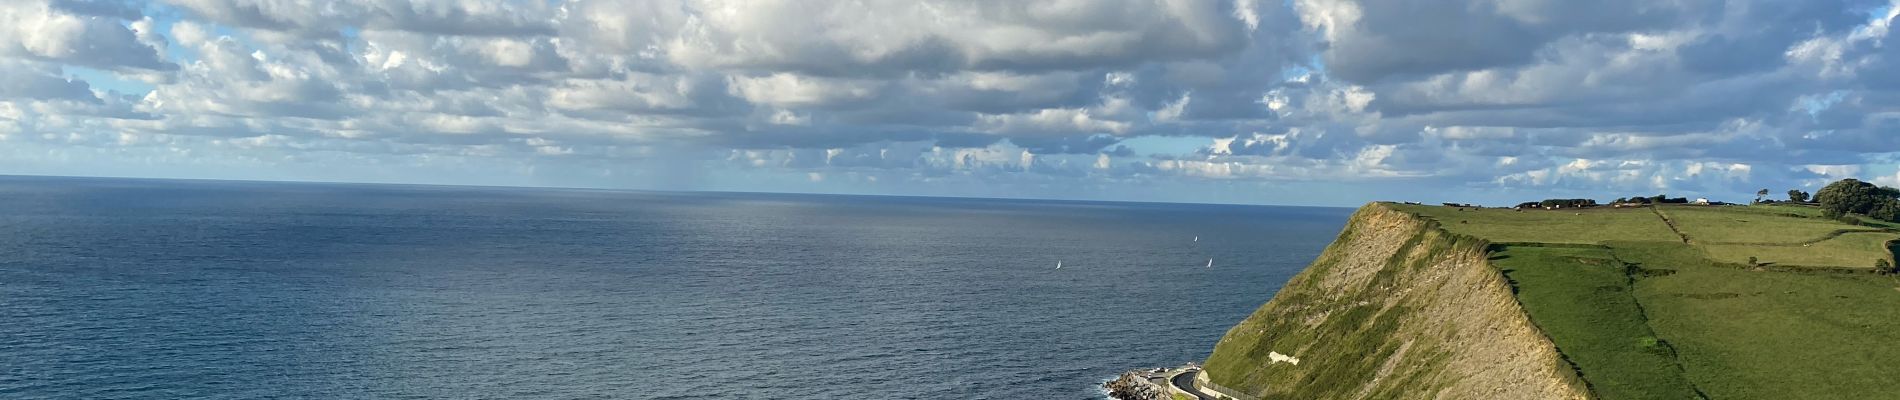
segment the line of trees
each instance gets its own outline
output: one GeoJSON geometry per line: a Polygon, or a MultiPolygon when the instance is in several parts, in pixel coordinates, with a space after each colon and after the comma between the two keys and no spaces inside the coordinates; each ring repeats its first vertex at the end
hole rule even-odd
{"type": "MultiPolygon", "coordinates": [[[[1798,189],[1791,189],[1786,192],[1787,196],[1787,202],[1798,203],[1807,203],[1812,197],[1809,193],[1798,189]]],[[[1764,199],[1768,192],[1768,189],[1763,189],[1757,192],[1757,197],[1754,203],[1774,203],[1778,200],[1764,199]]]]}
{"type": "Polygon", "coordinates": [[[1789,201],[1796,203],[1805,203],[1811,198],[1810,193],[1796,189],[1792,189],[1787,192],[1789,201]]]}
{"type": "Polygon", "coordinates": [[[1593,207],[1599,204],[1593,199],[1547,199],[1537,202],[1527,202],[1518,204],[1516,208],[1570,208],[1593,207]]]}
{"type": "Polygon", "coordinates": [[[1613,201],[1613,204],[1621,203],[1626,204],[1634,203],[1635,204],[1684,204],[1689,202],[1689,199],[1685,197],[1679,197],[1671,198],[1664,195],[1657,195],[1655,196],[1639,196],[1624,198],[1619,198],[1613,201]]]}

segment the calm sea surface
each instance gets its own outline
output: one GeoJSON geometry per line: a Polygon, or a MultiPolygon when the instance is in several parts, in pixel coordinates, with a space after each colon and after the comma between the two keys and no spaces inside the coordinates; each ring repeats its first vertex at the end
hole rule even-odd
{"type": "Polygon", "coordinates": [[[1264,302],[1335,236],[1350,209],[755,194],[701,194],[487,188],[0,177],[0,398],[350,398],[1101,399],[1099,383],[1126,369],[1172,365],[1203,359],[1223,332],[1264,302]]]}

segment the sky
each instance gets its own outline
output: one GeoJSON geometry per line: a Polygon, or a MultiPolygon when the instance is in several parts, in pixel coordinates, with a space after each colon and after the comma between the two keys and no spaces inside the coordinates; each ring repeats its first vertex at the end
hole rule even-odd
{"type": "Polygon", "coordinates": [[[1758,190],[1813,189],[1849,176],[1900,187],[1900,43],[1886,48],[1898,1],[1534,0],[1265,0],[938,1],[178,0],[8,0],[0,3],[0,174],[359,182],[1074,199],[1350,206],[1374,200],[1506,203],[1555,197],[1610,198],[1664,193],[1741,202],[1758,190]]]}

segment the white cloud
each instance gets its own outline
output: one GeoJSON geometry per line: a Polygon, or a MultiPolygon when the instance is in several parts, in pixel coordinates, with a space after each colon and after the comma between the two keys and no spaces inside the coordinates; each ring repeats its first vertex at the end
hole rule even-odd
{"type": "Polygon", "coordinates": [[[567,25],[571,32],[583,37],[600,38],[624,54],[659,53],[677,65],[695,68],[729,68],[843,75],[848,71],[1046,69],[1085,67],[1106,64],[1133,65],[1160,57],[1185,58],[1212,56],[1243,45],[1243,22],[1219,2],[1190,0],[1156,2],[1134,0],[1095,2],[937,1],[877,1],[861,3],[816,3],[796,1],[739,2],[702,1],[673,4],[665,2],[589,2],[576,8],[584,17],[567,25]]]}
{"type": "Polygon", "coordinates": [[[1104,120],[1093,117],[1087,109],[1064,108],[1066,109],[1042,109],[1031,113],[996,115],[984,115],[977,129],[994,133],[1042,134],[1055,133],[1125,133],[1131,124],[1123,122],[1104,120]]]}
{"type": "Polygon", "coordinates": [[[497,0],[350,0],[328,1],[295,0],[289,1],[259,0],[163,0],[168,3],[213,22],[240,27],[289,32],[314,36],[335,36],[338,30],[346,26],[368,30],[389,30],[446,35],[503,36],[554,34],[553,15],[556,10],[547,7],[545,2],[528,2],[497,0]]]}
{"type": "Polygon", "coordinates": [[[878,94],[880,83],[873,81],[810,77],[787,73],[779,73],[760,77],[734,77],[731,84],[734,94],[752,103],[784,107],[823,107],[867,100],[878,94]]]}
{"type": "Polygon", "coordinates": [[[0,26],[0,56],[43,60],[104,69],[129,69],[168,70],[176,67],[162,59],[154,49],[114,17],[74,14],[72,10],[57,8],[44,1],[32,0],[20,0],[0,3],[0,21],[8,21],[0,26]]]}
{"type": "Polygon", "coordinates": [[[1900,172],[1892,174],[1876,176],[1869,180],[1871,182],[1878,185],[1888,187],[1900,187],[1900,172]]]}
{"type": "Polygon", "coordinates": [[[1799,2],[1618,1],[1607,4],[1504,0],[1449,7],[1413,0],[1139,0],[1090,2],[944,1],[803,2],[799,1],[167,0],[134,8],[111,2],[31,1],[0,3],[0,57],[0,133],[10,142],[113,152],[228,158],[252,165],[322,159],[456,160],[491,171],[540,162],[596,170],[635,164],[654,171],[706,164],[826,178],[826,186],[879,179],[881,184],[959,179],[1111,186],[1147,180],[1302,182],[1421,182],[1463,188],[1527,187],[1586,190],[1716,190],[1754,180],[1797,186],[1884,168],[1900,150],[1900,52],[1887,45],[1895,8],[1858,0],[1799,2]]]}

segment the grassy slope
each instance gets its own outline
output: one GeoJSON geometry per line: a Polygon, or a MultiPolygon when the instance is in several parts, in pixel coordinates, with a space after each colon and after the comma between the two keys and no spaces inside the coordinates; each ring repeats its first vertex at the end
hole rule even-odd
{"type": "MultiPolygon", "coordinates": [[[[1396,336],[1399,323],[1411,310],[1402,307],[1386,309],[1370,304],[1372,292],[1361,291],[1350,297],[1320,296],[1334,291],[1320,289],[1321,280],[1349,257],[1337,240],[1313,264],[1287,284],[1275,298],[1225,335],[1207,361],[1205,369],[1222,384],[1243,392],[1256,393],[1271,390],[1266,394],[1287,398],[1348,398],[1376,376],[1379,365],[1371,362],[1305,362],[1326,367],[1307,370],[1295,370],[1284,364],[1277,368],[1268,362],[1270,352],[1285,350],[1312,359],[1309,354],[1356,354],[1367,360],[1386,359],[1398,351],[1397,343],[1386,339],[1396,336]],[[1318,326],[1302,326],[1298,323],[1317,313],[1324,316],[1318,326]]],[[[1353,221],[1340,236],[1340,242],[1353,238],[1355,229],[1366,229],[1356,214],[1353,221]]],[[[1424,245],[1434,247],[1427,252],[1440,252],[1453,243],[1433,237],[1424,245]]],[[[1397,273],[1381,273],[1376,279],[1387,280],[1398,277],[1397,273]]],[[[1421,229],[1398,233],[1402,235],[1423,235],[1427,233],[1421,229]]],[[[1407,247],[1420,245],[1417,239],[1405,243],[1407,247]]]]}
{"type": "Polygon", "coordinates": [[[1532,319],[1584,374],[1584,378],[1600,397],[1612,399],[1677,399],[1694,397],[1694,391],[1666,347],[1659,346],[1631,290],[1630,277],[1622,263],[1614,259],[1607,249],[1591,248],[1527,247],[1507,247],[1493,255],[1493,263],[1501,269],[1517,289],[1519,299],[1532,319]]]}
{"type": "MultiPolygon", "coordinates": [[[[1900,282],[1891,277],[1862,274],[1755,271],[1717,265],[1708,261],[1739,262],[1754,254],[1766,261],[1805,265],[1870,267],[1874,257],[1886,256],[1879,244],[1895,235],[1884,233],[1851,233],[1803,247],[1796,245],[1684,244],[1648,209],[1596,209],[1579,212],[1490,210],[1464,211],[1444,207],[1399,206],[1405,210],[1437,219],[1448,230],[1500,242],[1602,243],[1603,249],[1507,247],[1496,265],[1509,271],[1525,308],[1604,399],[1684,397],[1683,378],[1712,398],[1876,398],[1900,391],[1900,380],[1891,374],[1900,359],[1900,305],[1900,282]],[[1635,303],[1604,293],[1617,276],[1589,266],[1611,256],[1650,272],[1632,274],[1635,303]],[[1672,360],[1682,368],[1674,376],[1657,358],[1672,360]],[[1651,330],[1662,342],[1641,340],[1644,330],[1651,330]],[[1631,324],[1644,318],[1636,307],[1647,311],[1646,325],[1631,324]]],[[[1671,207],[1662,209],[1694,240],[1709,238],[1786,244],[1814,240],[1835,230],[1863,230],[1867,228],[1800,216],[1819,213],[1796,206],[1703,208],[1671,207]]]]}
{"type": "Polygon", "coordinates": [[[1529,349],[1544,341],[1528,324],[1510,327],[1508,314],[1521,316],[1499,276],[1469,267],[1482,262],[1485,242],[1447,233],[1412,217],[1370,206],[1356,213],[1339,237],[1314,263],[1291,280],[1272,300],[1225,334],[1204,366],[1216,383],[1269,398],[1321,399],[1344,398],[1390,399],[1431,397],[1474,398],[1474,390],[1507,397],[1556,398],[1556,393],[1581,394],[1583,384],[1558,365],[1556,353],[1541,355],[1529,349]],[[1301,357],[1300,365],[1269,363],[1271,351],[1301,357]],[[1498,286],[1495,302],[1486,302],[1485,279],[1498,286]]]}

